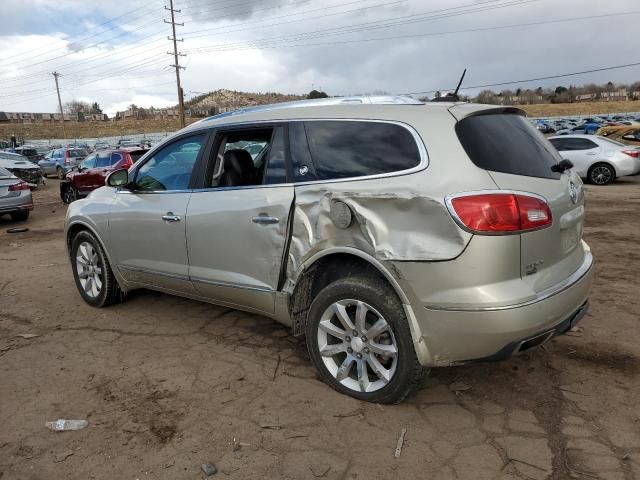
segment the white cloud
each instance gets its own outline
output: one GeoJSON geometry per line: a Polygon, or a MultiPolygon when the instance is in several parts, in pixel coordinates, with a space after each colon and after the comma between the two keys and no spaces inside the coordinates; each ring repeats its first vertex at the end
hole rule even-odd
{"type": "MultiPolygon", "coordinates": [[[[394,93],[453,88],[464,67],[468,68],[465,86],[556,74],[636,61],[619,45],[635,45],[638,15],[633,15],[497,30],[461,33],[468,29],[633,11],[637,0],[616,0],[605,4],[572,0],[558,1],[544,0],[501,9],[398,25],[392,28],[374,28],[335,35],[329,30],[307,37],[317,31],[371,22],[372,27],[387,19],[452,8],[451,0],[409,0],[399,3],[388,0],[314,0],[271,0],[224,10],[219,0],[176,2],[183,11],[177,20],[186,23],[176,34],[186,40],[178,46],[192,52],[179,60],[189,68],[182,72],[184,92],[205,92],[220,88],[250,91],[308,92],[313,86],[334,94],[350,94],[382,90],[394,93]],[[221,51],[199,49],[216,45],[255,42],[291,35],[300,36],[276,48],[221,51]],[[456,34],[371,41],[375,38],[447,32],[456,34]],[[360,40],[352,43],[336,43],[347,40],[360,40]]],[[[145,2],[106,2],[98,0],[8,0],[11,20],[20,29],[0,34],[0,51],[6,52],[0,78],[0,110],[21,111],[55,111],[57,104],[51,71],[60,71],[63,101],[82,97],[98,102],[109,113],[133,103],[158,107],[176,104],[175,73],[167,67],[174,59],[165,53],[173,47],[166,38],[171,28],[162,21],[166,15],[160,6],[125,15],[145,2]],[[79,15],[78,25],[94,24],[89,33],[78,33],[76,28],[58,32],[68,15],[79,15]],[[37,35],[27,27],[30,19],[50,18],[52,25],[47,34],[37,35]],[[114,30],[98,26],[107,18],[125,14],[114,30]]],[[[550,86],[609,81],[628,82],[640,79],[639,67],[536,83],[525,86],[550,86]]],[[[456,0],[455,5],[470,5],[472,0],[456,0]]]]}

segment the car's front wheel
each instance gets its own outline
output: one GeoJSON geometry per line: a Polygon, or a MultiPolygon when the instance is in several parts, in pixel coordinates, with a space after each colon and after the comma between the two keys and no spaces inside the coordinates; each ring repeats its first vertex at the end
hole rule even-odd
{"type": "Polygon", "coordinates": [[[416,357],[408,324],[402,305],[395,293],[384,280],[367,276],[352,276],[335,281],[320,291],[310,307],[306,328],[306,341],[310,355],[322,378],[336,390],[361,400],[382,403],[396,403],[401,401],[419,384],[424,372],[416,357]]]}
{"type": "Polygon", "coordinates": [[[118,302],[120,298],[120,290],[102,246],[92,234],[87,231],[81,231],[73,238],[71,250],[71,260],[73,273],[77,288],[85,302],[94,307],[104,307],[118,302]]]}
{"type": "Polygon", "coordinates": [[[63,192],[62,199],[65,204],[69,204],[73,202],[78,199],[78,194],[77,190],[73,185],[69,184],[64,188],[63,192]]]}

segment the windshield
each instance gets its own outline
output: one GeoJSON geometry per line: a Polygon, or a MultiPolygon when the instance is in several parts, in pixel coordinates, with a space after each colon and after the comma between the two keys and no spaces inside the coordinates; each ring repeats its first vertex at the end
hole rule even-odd
{"type": "Polygon", "coordinates": [[[11,172],[4,168],[0,167],[0,178],[4,178],[11,177],[13,176],[11,172]]]}

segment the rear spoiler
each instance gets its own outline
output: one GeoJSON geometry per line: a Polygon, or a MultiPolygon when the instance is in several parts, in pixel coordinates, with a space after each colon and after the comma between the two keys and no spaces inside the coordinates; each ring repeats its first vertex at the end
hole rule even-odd
{"type": "Polygon", "coordinates": [[[526,112],[519,108],[511,106],[493,106],[481,104],[461,103],[457,103],[448,109],[455,119],[459,121],[467,117],[472,116],[498,114],[512,114],[526,116],[526,112]]]}

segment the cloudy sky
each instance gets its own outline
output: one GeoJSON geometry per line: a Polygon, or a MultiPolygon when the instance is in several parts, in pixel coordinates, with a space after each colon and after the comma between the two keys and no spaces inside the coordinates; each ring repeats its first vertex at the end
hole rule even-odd
{"type": "MultiPolygon", "coordinates": [[[[177,12],[179,48],[188,55],[180,57],[185,98],[220,88],[257,92],[305,93],[314,88],[336,95],[379,92],[398,93],[427,92],[452,88],[464,67],[468,69],[465,85],[472,86],[527,79],[640,62],[636,47],[640,14],[639,0],[336,0],[173,0],[177,12]]],[[[163,21],[169,18],[168,0],[135,0],[111,2],[102,0],[2,0],[2,25],[0,43],[4,67],[0,72],[0,110],[52,112],[58,107],[52,71],[59,71],[63,102],[74,99],[98,102],[109,115],[133,103],[143,107],[175,105],[177,98],[170,41],[171,27],[163,21]]],[[[640,80],[640,66],[564,78],[518,84],[500,88],[551,86],[597,82],[630,82],[640,80]]],[[[478,89],[466,89],[464,93],[475,94],[478,89]]]]}

